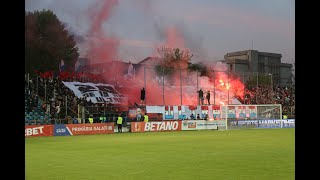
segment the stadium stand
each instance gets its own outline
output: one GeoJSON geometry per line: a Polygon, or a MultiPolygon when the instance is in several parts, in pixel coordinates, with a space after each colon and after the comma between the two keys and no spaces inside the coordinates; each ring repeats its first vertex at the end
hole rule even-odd
{"type": "MultiPolygon", "coordinates": [[[[80,82],[109,83],[98,76],[90,73],[70,73],[66,72],[55,75],[51,72],[45,72],[36,74],[30,78],[25,78],[25,125],[42,124],[70,123],[71,117],[77,117],[86,122],[88,117],[92,114],[95,122],[100,122],[98,118],[102,115],[105,117],[107,122],[116,122],[117,114],[123,114],[124,123],[126,123],[128,119],[127,115],[128,107],[119,107],[104,103],[99,103],[95,104],[87,101],[83,98],[76,97],[73,92],[62,83],[62,81],[73,82],[77,81],[80,82]],[[85,117],[79,115],[79,108],[86,107],[85,117]],[[61,112],[57,113],[57,105],[60,109],[61,112]]],[[[245,97],[242,103],[245,104],[282,104],[283,113],[288,115],[288,118],[294,118],[295,97],[294,86],[288,87],[274,87],[273,89],[269,86],[257,86],[259,87],[247,88],[245,90],[245,97]]]]}

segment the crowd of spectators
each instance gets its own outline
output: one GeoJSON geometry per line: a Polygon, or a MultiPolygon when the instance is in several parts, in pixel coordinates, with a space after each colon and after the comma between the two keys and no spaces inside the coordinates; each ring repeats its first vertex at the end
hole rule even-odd
{"type": "MultiPolygon", "coordinates": [[[[26,82],[25,86],[33,96],[32,97],[36,95],[37,99],[42,99],[39,102],[44,112],[52,119],[52,123],[57,123],[57,120],[60,120],[74,118],[79,118],[83,121],[87,122],[89,116],[93,116],[95,122],[100,122],[98,118],[102,115],[106,117],[106,121],[110,121],[115,122],[118,114],[121,114],[125,121],[127,116],[128,107],[118,107],[106,102],[107,103],[94,103],[91,101],[87,101],[84,97],[80,97],[75,96],[74,92],[64,85],[62,81],[67,82],[80,82],[84,83],[88,82],[95,83],[107,83],[98,76],[90,73],[60,73],[57,77],[51,72],[46,72],[44,73],[39,73],[31,78],[26,82]],[[86,107],[84,111],[83,111],[82,107],[86,107]]],[[[26,111],[28,111],[35,106],[32,104],[28,105],[26,111]]],[[[66,122],[67,120],[63,121],[66,122]]]]}
{"type": "MultiPolygon", "coordinates": [[[[106,117],[107,121],[113,121],[114,123],[118,114],[123,114],[124,119],[126,119],[128,107],[117,107],[107,103],[94,103],[90,101],[86,101],[85,98],[79,98],[66,86],[61,81],[70,82],[77,82],[108,83],[105,80],[98,76],[90,73],[72,73],[64,72],[54,76],[53,72],[49,72],[41,73],[37,72],[33,77],[26,76],[25,91],[25,103],[26,113],[38,111],[43,111],[45,115],[53,120],[62,119],[69,117],[74,118],[76,117],[85,120],[88,116],[93,116],[96,122],[102,114],[106,117]],[[84,115],[80,114],[81,110],[80,107],[87,107],[84,115]]],[[[277,86],[273,88],[270,86],[260,85],[262,86],[255,87],[251,89],[245,89],[245,94],[242,103],[245,104],[282,104],[283,113],[289,115],[294,115],[295,97],[294,86],[284,87],[277,86]]]]}
{"type": "Polygon", "coordinates": [[[283,114],[292,115],[294,115],[295,109],[295,91],[294,86],[277,86],[273,88],[270,86],[264,85],[260,85],[262,86],[255,87],[249,90],[250,89],[245,89],[245,97],[243,103],[246,104],[281,104],[282,108],[283,114]]]}

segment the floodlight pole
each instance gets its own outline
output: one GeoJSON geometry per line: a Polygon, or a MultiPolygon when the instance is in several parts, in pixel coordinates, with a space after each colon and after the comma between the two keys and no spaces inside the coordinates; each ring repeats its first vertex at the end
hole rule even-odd
{"type": "Polygon", "coordinates": [[[230,72],[228,68],[228,85],[227,83],[228,87],[227,85],[228,89],[228,103],[227,103],[229,106],[229,86],[230,88],[229,81],[229,76],[230,72]]]}
{"type": "Polygon", "coordinates": [[[273,93],[274,95],[273,90],[273,78],[272,73],[269,73],[269,74],[271,77],[271,83],[272,93],[272,97],[271,97],[273,100],[273,93]]]}
{"type": "Polygon", "coordinates": [[[225,106],[226,110],[225,111],[225,118],[226,130],[228,130],[228,129],[227,125],[228,126],[227,124],[228,112],[228,107],[230,106],[225,106]]]}
{"type": "Polygon", "coordinates": [[[258,91],[258,72],[256,72],[257,74],[256,78],[257,76],[257,82],[256,86],[257,84],[256,91],[256,104],[258,104],[257,98],[258,96],[257,97],[258,91]]]}
{"type": "MultiPolygon", "coordinates": [[[[198,82],[198,71],[197,69],[196,76],[196,80],[197,84],[196,85],[197,87],[197,91],[198,93],[199,89],[198,85],[199,87],[198,82]]],[[[197,96],[198,106],[200,103],[199,95],[197,93],[197,96]]]]}
{"type": "Polygon", "coordinates": [[[243,85],[244,83],[244,87],[243,100],[244,104],[246,104],[245,101],[245,79],[244,70],[242,73],[243,78],[242,79],[243,85]]]}
{"type": "Polygon", "coordinates": [[[181,68],[180,69],[180,104],[182,107],[182,81],[181,68]]]}
{"type": "Polygon", "coordinates": [[[67,103],[67,96],[65,96],[65,109],[66,107],[65,114],[66,118],[67,116],[67,106],[68,108],[67,103]]]}
{"type": "MultiPolygon", "coordinates": [[[[144,65],[144,86],[145,92],[146,92],[146,69],[146,65],[144,65]]],[[[147,100],[146,96],[147,98],[147,93],[146,93],[145,94],[145,95],[144,99],[145,97],[144,101],[145,107],[146,105],[146,98],[147,100]]]]}
{"type": "Polygon", "coordinates": [[[280,128],[284,127],[283,126],[282,112],[282,105],[280,103],[280,120],[281,124],[280,122],[280,128]]]}
{"type": "Polygon", "coordinates": [[[213,85],[214,85],[213,89],[214,101],[214,106],[216,104],[215,101],[215,93],[216,95],[215,90],[215,73],[213,69],[213,85]]]}
{"type": "Polygon", "coordinates": [[[165,106],[165,102],[164,91],[164,66],[162,69],[162,76],[163,82],[162,87],[163,85],[162,89],[163,93],[163,106],[165,106]]]}

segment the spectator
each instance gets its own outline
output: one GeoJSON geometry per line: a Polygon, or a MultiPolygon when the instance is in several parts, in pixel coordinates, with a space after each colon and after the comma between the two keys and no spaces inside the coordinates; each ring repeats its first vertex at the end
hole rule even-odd
{"type": "Polygon", "coordinates": [[[101,114],[99,118],[101,124],[102,123],[106,122],[106,117],[101,114]]]}
{"type": "Polygon", "coordinates": [[[207,104],[210,105],[210,91],[207,91],[206,97],[207,101],[207,104]]]}
{"type": "Polygon", "coordinates": [[[118,128],[118,133],[122,133],[122,126],[123,120],[120,114],[118,114],[117,124],[118,128]]]}
{"type": "Polygon", "coordinates": [[[137,121],[142,121],[143,119],[141,112],[141,109],[139,108],[137,108],[137,118],[136,116],[137,121]]]}
{"type": "Polygon", "coordinates": [[[78,120],[74,115],[73,118],[73,124],[78,124],[78,120]]]}
{"type": "Polygon", "coordinates": [[[204,120],[208,120],[208,115],[209,114],[205,113],[204,118],[204,120]]]}
{"type": "Polygon", "coordinates": [[[203,92],[201,88],[198,92],[199,104],[199,105],[203,105],[204,103],[204,101],[203,92]]]}
{"type": "Polygon", "coordinates": [[[148,117],[147,113],[145,113],[144,118],[144,122],[148,122],[148,117]]]}
{"type": "Polygon", "coordinates": [[[55,108],[56,109],[55,112],[55,118],[59,118],[58,119],[60,118],[59,113],[60,115],[60,104],[62,103],[58,102],[57,103],[57,104],[55,108]]]}
{"type": "Polygon", "coordinates": [[[190,116],[190,119],[193,120],[195,119],[195,115],[194,117],[193,112],[190,116]]]}
{"type": "Polygon", "coordinates": [[[141,98],[141,104],[144,104],[145,102],[145,89],[144,86],[141,90],[141,95],[140,100],[141,98]]]}
{"type": "Polygon", "coordinates": [[[93,124],[93,115],[89,115],[91,116],[88,118],[89,123],[92,124],[93,124]]]}

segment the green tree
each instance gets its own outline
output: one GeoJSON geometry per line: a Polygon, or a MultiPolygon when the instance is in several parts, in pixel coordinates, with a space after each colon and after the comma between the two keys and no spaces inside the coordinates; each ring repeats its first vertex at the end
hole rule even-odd
{"type": "Polygon", "coordinates": [[[191,57],[194,55],[189,55],[189,51],[187,50],[182,50],[182,51],[178,48],[170,48],[162,47],[157,49],[159,54],[162,59],[162,61],[155,67],[156,69],[157,74],[162,76],[163,72],[165,76],[170,76],[176,71],[174,70],[183,69],[187,69],[190,63],[191,57]]]}
{"type": "Polygon", "coordinates": [[[25,72],[31,73],[35,70],[44,71],[59,71],[59,65],[62,59],[63,60],[67,71],[72,71],[76,60],[79,56],[78,49],[76,46],[76,43],[73,36],[67,31],[65,27],[57,17],[51,10],[41,10],[43,11],[25,12],[25,72]]]}
{"type": "Polygon", "coordinates": [[[203,76],[209,76],[209,72],[207,67],[203,64],[201,62],[199,63],[193,63],[195,64],[189,63],[188,66],[188,70],[191,71],[197,71],[201,74],[198,75],[203,76]]]}

